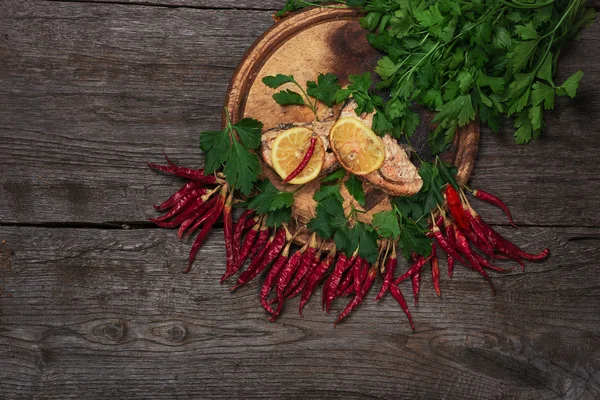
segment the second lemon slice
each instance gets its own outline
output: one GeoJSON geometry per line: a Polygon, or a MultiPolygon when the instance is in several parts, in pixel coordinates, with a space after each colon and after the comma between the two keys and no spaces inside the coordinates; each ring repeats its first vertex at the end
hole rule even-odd
{"type": "Polygon", "coordinates": [[[385,160],[385,147],[382,139],[355,117],[344,117],[339,119],[330,131],[330,145],[338,160],[343,167],[350,172],[356,175],[366,175],[379,169],[385,160]]]}
{"type": "MultiPolygon", "coordinates": [[[[277,136],[273,143],[271,156],[274,169],[283,180],[298,167],[309,149],[312,130],[302,127],[297,127],[282,132],[277,136]]],[[[291,184],[300,185],[315,179],[321,171],[325,154],[325,148],[321,139],[317,138],[315,150],[309,162],[303,171],[295,178],[288,182],[291,184]]]]}

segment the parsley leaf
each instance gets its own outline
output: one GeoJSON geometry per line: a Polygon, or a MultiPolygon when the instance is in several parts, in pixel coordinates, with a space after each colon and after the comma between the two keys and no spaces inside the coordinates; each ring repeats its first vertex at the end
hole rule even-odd
{"type": "Polygon", "coordinates": [[[576,95],[577,90],[579,86],[579,83],[582,78],[584,74],[582,71],[578,71],[570,77],[560,86],[556,89],[556,93],[560,96],[567,96],[574,98],[576,95]]]}
{"type": "Polygon", "coordinates": [[[345,181],[345,186],[348,191],[361,206],[365,206],[366,202],[365,193],[363,188],[362,183],[356,176],[351,174],[346,182],[345,181]]]}
{"type": "Polygon", "coordinates": [[[257,195],[248,200],[247,204],[247,208],[255,210],[259,214],[267,214],[266,224],[269,226],[278,226],[283,222],[288,222],[291,217],[291,208],[294,202],[294,192],[284,192],[280,191],[268,180],[259,181],[256,186],[259,192],[257,195]]]}
{"type": "Polygon", "coordinates": [[[273,76],[267,76],[262,79],[262,82],[269,87],[273,89],[275,89],[286,83],[295,83],[293,76],[289,75],[277,74],[279,75],[273,76]]]}
{"type": "Polygon", "coordinates": [[[290,105],[305,105],[304,99],[300,94],[289,89],[285,90],[277,93],[272,96],[275,101],[279,104],[283,106],[290,105]]]}
{"type": "Polygon", "coordinates": [[[372,225],[381,237],[396,240],[400,235],[400,229],[398,220],[397,215],[395,211],[391,210],[377,213],[373,215],[372,225]]]}
{"type": "Polygon", "coordinates": [[[337,92],[341,87],[338,83],[338,77],[330,73],[325,74],[319,74],[317,82],[311,81],[307,82],[307,94],[321,101],[329,107],[332,107],[335,100],[335,96],[337,92]]]}

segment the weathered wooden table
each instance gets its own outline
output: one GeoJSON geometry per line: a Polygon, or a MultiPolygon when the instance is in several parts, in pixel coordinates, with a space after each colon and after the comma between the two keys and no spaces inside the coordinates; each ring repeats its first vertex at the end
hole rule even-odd
{"type": "Polygon", "coordinates": [[[148,171],[146,161],[160,161],[163,149],[184,165],[201,165],[198,132],[217,128],[228,81],[245,50],[272,23],[271,14],[284,0],[119,0],[39,1],[1,0],[0,27],[0,399],[338,398],[477,399],[600,399],[600,184],[598,162],[600,147],[600,24],[593,25],[562,59],[559,81],[580,68],[586,72],[577,100],[561,100],[549,116],[546,136],[529,146],[516,146],[508,124],[499,136],[485,131],[472,185],[499,193],[513,209],[520,230],[509,229],[499,211],[479,205],[489,220],[529,250],[549,245],[553,254],[546,263],[528,265],[527,271],[494,278],[499,293],[493,298],[485,281],[461,269],[452,280],[442,276],[443,297],[438,299],[426,281],[419,306],[413,310],[418,332],[412,335],[404,316],[390,297],[379,304],[367,302],[338,329],[313,300],[301,319],[294,311],[297,299],[276,323],[269,323],[257,300],[258,282],[233,294],[217,283],[224,266],[222,234],[214,232],[190,275],[183,275],[189,244],[179,242],[173,232],[157,230],[145,221],[153,212],[151,204],[168,196],[181,182],[148,171]]]}

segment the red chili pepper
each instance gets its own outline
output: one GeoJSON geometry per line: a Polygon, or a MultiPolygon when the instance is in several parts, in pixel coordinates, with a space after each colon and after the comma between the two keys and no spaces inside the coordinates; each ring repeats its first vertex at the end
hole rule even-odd
{"type": "Polygon", "coordinates": [[[190,220],[190,219],[194,220],[209,210],[212,215],[212,210],[214,207],[217,197],[214,197],[205,202],[201,199],[197,199],[198,201],[192,206],[183,211],[173,219],[170,221],[160,221],[156,219],[151,219],[149,220],[161,228],[170,229],[175,228],[181,225],[185,222],[190,220]]]}
{"type": "Polygon", "coordinates": [[[201,189],[199,188],[203,187],[196,182],[192,181],[187,183],[182,187],[175,193],[160,205],[154,205],[154,208],[159,211],[163,211],[173,206],[181,200],[183,196],[184,196],[191,191],[197,189],[201,189]]]}
{"type": "Polygon", "coordinates": [[[358,255],[358,248],[354,253],[349,259],[344,255],[338,261],[334,270],[328,282],[329,287],[327,293],[327,298],[325,304],[325,310],[329,315],[331,304],[336,299],[337,290],[342,280],[343,274],[353,266],[357,259],[358,255]]]}
{"type": "Polygon", "coordinates": [[[531,254],[524,251],[494,230],[486,223],[483,220],[478,214],[474,212],[475,213],[474,217],[496,250],[516,261],[520,261],[521,258],[531,261],[540,261],[548,257],[550,253],[549,249],[544,250],[538,254],[531,254]]]}
{"type": "Polygon", "coordinates": [[[346,274],[343,278],[337,289],[336,288],[334,299],[346,295],[347,290],[351,288],[353,292],[353,285],[355,271],[356,269],[361,270],[364,261],[361,257],[357,257],[355,261],[347,270],[346,274]]]}
{"type": "Polygon", "coordinates": [[[163,153],[169,166],[163,166],[155,164],[147,163],[150,168],[171,174],[186,178],[193,180],[207,182],[203,180],[209,176],[211,176],[213,180],[216,178],[212,175],[204,176],[204,169],[193,170],[188,168],[180,167],[175,164],[163,153]]]}
{"type": "Polygon", "coordinates": [[[506,204],[501,200],[495,196],[491,194],[484,191],[479,190],[475,190],[472,192],[475,197],[493,205],[501,209],[505,213],[509,220],[511,225],[516,228],[517,228],[516,224],[515,224],[510,211],[506,204]]]}
{"type": "Polygon", "coordinates": [[[287,183],[292,180],[296,177],[305,169],[313,155],[316,147],[316,143],[318,139],[317,134],[313,133],[310,140],[309,146],[307,152],[297,168],[292,171],[285,179],[282,183],[287,183]]]}
{"type": "Polygon", "coordinates": [[[344,253],[340,253],[337,258],[337,261],[334,262],[335,265],[332,273],[326,281],[323,286],[322,301],[322,310],[325,311],[326,304],[331,283],[334,278],[334,273],[335,275],[338,268],[344,268],[348,261],[347,257],[344,253]]]}
{"type": "Polygon", "coordinates": [[[284,302],[285,302],[284,291],[287,285],[288,285],[294,274],[300,265],[302,257],[308,246],[308,242],[303,248],[295,252],[294,255],[290,257],[288,261],[279,274],[276,289],[277,298],[273,302],[278,302],[277,308],[273,314],[271,321],[273,322],[281,312],[283,310],[284,302]]]}
{"type": "Polygon", "coordinates": [[[178,202],[174,204],[168,212],[162,216],[154,219],[156,221],[165,221],[176,216],[187,208],[192,205],[198,206],[202,204],[203,201],[198,204],[198,200],[202,198],[202,196],[206,194],[206,188],[199,188],[197,189],[189,190],[186,194],[182,196],[178,202]]]}
{"type": "Polygon", "coordinates": [[[238,264],[237,269],[241,268],[247,259],[250,253],[251,249],[255,248],[255,244],[261,228],[262,226],[262,219],[259,219],[256,223],[246,235],[245,239],[238,255],[238,264]]]}
{"type": "MultiPolygon", "coordinates": [[[[268,297],[274,286],[281,271],[286,265],[288,261],[290,247],[293,241],[291,236],[288,232],[286,235],[287,243],[281,253],[277,258],[273,266],[267,275],[264,282],[261,290],[260,299],[261,304],[266,311],[272,314],[276,313],[274,311],[267,302],[268,297]]],[[[275,321],[273,319],[271,322],[275,321]]]]}
{"type": "Polygon", "coordinates": [[[402,275],[395,280],[396,285],[397,284],[403,281],[409,277],[414,275],[420,272],[420,271],[426,263],[426,262],[430,260],[429,256],[426,260],[422,255],[417,255],[413,253],[413,263],[411,267],[402,275]]]}
{"type": "Polygon", "coordinates": [[[192,264],[195,259],[197,253],[202,246],[214,224],[221,214],[225,202],[225,198],[227,194],[228,188],[227,184],[222,186],[218,199],[215,206],[212,211],[211,217],[207,220],[205,224],[195,240],[190,251],[189,262],[188,266],[184,273],[187,273],[191,270],[192,264]]]}
{"type": "Polygon", "coordinates": [[[453,218],[457,224],[461,229],[467,229],[469,225],[467,220],[464,214],[464,210],[458,193],[452,185],[447,185],[445,193],[446,195],[446,200],[448,204],[449,209],[453,218]]]}
{"type": "Polygon", "coordinates": [[[405,313],[408,319],[411,326],[413,333],[415,330],[415,328],[411,314],[409,310],[405,299],[402,293],[397,284],[393,283],[390,286],[390,292],[395,299],[396,299],[399,304],[401,308],[405,313]]]}
{"type": "Polygon", "coordinates": [[[415,307],[417,306],[418,302],[418,297],[420,290],[421,274],[420,270],[411,276],[412,285],[413,291],[414,303],[415,307]]]}
{"type": "Polygon", "coordinates": [[[469,262],[468,266],[480,273],[488,282],[492,290],[493,295],[495,295],[495,288],[489,276],[485,271],[475,256],[473,251],[469,245],[467,239],[463,234],[460,229],[455,230],[456,236],[456,240],[457,248],[465,257],[469,262]]]}
{"type": "MultiPolygon", "coordinates": [[[[453,248],[456,248],[456,242],[454,228],[452,224],[448,219],[444,219],[444,223],[447,243],[453,248]]],[[[447,254],[448,274],[451,279],[452,277],[455,264],[455,259],[451,255],[447,254]]]]}
{"type": "Polygon", "coordinates": [[[501,273],[505,273],[509,272],[514,271],[514,268],[506,269],[493,265],[492,263],[485,258],[475,252],[473,252],[473,254],[477,259],[482,266],[482,267],[501,273]]]}
{"type": "Polygon", "coordinates": [[[258,253],[266,244],[269,237],[269,229],[263,224],[263,225],[260,230],[256,241],[254,245],[250,250],[250,257],[251,259],[255,257],[258,253]]]}
{"type": "MultiPolygon", "coordinates": [[[[209,219],[212,214],[211,206],[216,203],[211,200],[205,204],[209,205],[201,211],[199,209],[194,215],[184,222],[182,224],[179,229],[178,236],[181,240],[185,233],[185,240],[191,235],[205,222],[209,219]],[[189,229],[187,228],[192,224],[193,224],[189,229]]],[[[216,197],[214,200],[216,201],[216,197]]]]}
{"type": "MultiPolygon", "coordinates": [[[[461,256],[454,247],[450,246],[450,245],[437,226],[433,226],[433,231],[434,237],[439,247],[447,254],[453,257],[457,261],[470,268],[470,266],[461,256]]],[[[455,230],[455,236],[458,240],[457,234],[457,230],[455,230]]]]}
{"type": "Polygon", "coordinates": [[[252,219],[256,211],[249,209],[247,209],[240,217],[234,226],[233,240],[234,252],[237,260],[239,255],[239,251],[241,247],[242,243],[242,237],[245,231],[253,226],[256,222],[252,219]],[[247,228],[246,223],[249,221],[252,224],[247,228]]]}
{"type": "Polygon", "coordinates": [[[222,277],[220,283],[222,284],[227,278],[233,274],[233,272],[237,265],[236,252],[235,253],[232,214],[233,190],[229,195],[224,206],[223,211],[224,235],[226,254],[226,272],[222,277]]]}
{"type": "Polygon", "coordinates": [[[396,243],[394,242],[392,245],[392,251],[391,255],[388,259],[385,266],[386,272],[381,289],[375,300],[376,301],[380,300],[390,288],[397,265],[396,243]]]}
{"type": "Polygon", "coordinates": [[[440,278],[439,262],[437,254],[437,248],[435,244],[433,244],[432,249],[431,267],[432,269],[432,278],[434,286],[435,291],[438,296],[441,296],[441,291],[439,278],[440,278]]]}
{"type": "Polygon", "coordinates": [[[250,282],[264,271],[277,257],[285,245],[286,241],[286,229],[281,228],[270,236],[267,243],[264,247],[253,259],[247,270],[241,274],[236,285],[231,289],[234,290],[250,282]]]}
{"type": "Polygon", "coordinates": [[[371,288],[378,271],[379,267],[378,262],[377,262],[368,269],[368,273],[366,279],[362,282],[357,282],[355,279],[355,289],[356,293],[344,310],[339,316],[337,320],[334,324],[334,328],[339,323],[355,309],[363,300],[368,292],[371,288]]]}
{"type": "Polygon", "coordinates": [[[472,243],[487,256],[493,259],[494,257],[494,251],[492,245],[487,238],[486,234],[483,231],[473,216],[474,210],[467,203],[467,207],[464,211],[466,217],[469,222],[470,229],[465,230],[464,232],[472,243]]]}
{"type": "Polygon", "coordinates": [[[309,241],[309,246],[303,254],[301,260],[291,284],[289,284],[284,293],[284,298],[292,298],[299,294],[302,290],[303,286],[301,283],[314,264],[317,252],[317,245],[316,234],[313,233],[309,241]]]}
{"type": "Polygon", "coordinates": [[[306,282],[302,291],[302,295],[299,310],[301,316],[304,307],[310,298],[314,290],[319,284],[332,264],[335,259],[336,255],[336,249],[335,244],[333,248],[327,256],[315,269],[306,282]]]}

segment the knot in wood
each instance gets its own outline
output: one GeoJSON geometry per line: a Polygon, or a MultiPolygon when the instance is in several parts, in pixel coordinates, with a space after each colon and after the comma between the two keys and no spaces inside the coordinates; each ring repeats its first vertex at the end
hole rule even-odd
{"type": "Polygon", "coordinates": [[[118,342],[122,340],[125,336],[126,330],[125,323],[122,321],[106,324],[103,329],[103,333],[106,338],[112,341],[118,342]]]}
{"type": "Polygon", "coordinates": [[[187,334],[186,328],[178,324],[176,324],[166,331],[166,335],[168,340],[174,342],[180,342],[184,340],[187,334]]]}

